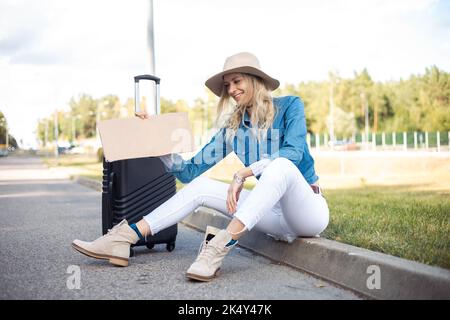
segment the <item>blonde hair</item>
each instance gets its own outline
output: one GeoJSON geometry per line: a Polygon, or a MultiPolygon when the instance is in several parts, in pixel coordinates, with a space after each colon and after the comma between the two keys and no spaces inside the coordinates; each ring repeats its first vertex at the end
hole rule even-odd
{"type": "Polygon", "coordinates": [[[243,120],[244,115],[248,107],[252,109],[250,121],[252,126],[252,133],[256,136],[258,140],[262,139],[266,134],[268,129],[272,126],[276,111],[272,99],[271,92],[267,87],[262,79],[258,77],[249,74],[241,73],[242,76],[249,85],[249,89],[250,97],[249,101],[242,101],[235,105],[231,105],[231,98],[226,89],[223,89],[217,108],[217,112],[216,125],[220,128],[226,129],[226,140],[232,141],[243,120]]]}

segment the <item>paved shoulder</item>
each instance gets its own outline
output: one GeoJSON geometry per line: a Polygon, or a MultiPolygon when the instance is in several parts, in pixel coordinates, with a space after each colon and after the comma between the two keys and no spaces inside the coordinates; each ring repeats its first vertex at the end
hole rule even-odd
{"type": "Polygon", "coordinates": [[[88,258],[74,251],[70,245],[73,239],[92,240],[101,234],[101,198],[99,192],[67,180],[9,180],[0,182],[0,251],[2,255],[0,262],[1,299],[359,299],[353,293],[284,265],[280,265],[244,249],[238,247],[224,260],[220,277],[209,283],[198,283],[186,279],[185,272],[196,256],[203,234],[181,224],[174,252],[166,252],[164,244],[151,250],[144,247],[136,248],[136,255],[130,259],[130,266],[126,268],[114,267],[105,261],[88,258]]]}

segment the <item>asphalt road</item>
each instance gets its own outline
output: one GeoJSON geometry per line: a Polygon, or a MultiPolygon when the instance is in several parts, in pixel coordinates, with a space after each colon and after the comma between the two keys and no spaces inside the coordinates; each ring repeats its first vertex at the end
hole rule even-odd
{"type": "Polygon", "coordinates": [[[158,245],[152,250],[143,247],[137,248],[135,256],[131,258],[129,267],[123,268],[111,266],[107,261],[89,258],[73,250],[70,245],[73,239],[92,240],[101,235],[101,193],[72,182],[60,173],[56,174],[43,165],[38,158],[9,156],[0,160],[0,299],[169,299],[195,300],[208,299],[290,300],[305,299],[360,299],[355,294],[287,266],[278,264],[239,247],[232,251],[223,263],[220,277],[209,283],[194,282],[185,278],[185,272],[196,256],[204,235],[180,223],[176,247],[173,252],[167,252],[164,245],[158,245]]]}

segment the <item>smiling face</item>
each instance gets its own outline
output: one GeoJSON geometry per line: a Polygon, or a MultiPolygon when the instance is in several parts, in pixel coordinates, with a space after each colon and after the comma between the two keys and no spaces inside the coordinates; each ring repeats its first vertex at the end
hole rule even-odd
{"type": "Polygon", "coordinates": [[[245,77],[240,73],[231,73],[223,76],[224,84],[226,90],[230,97],[234,99],[239,106],[245,104],[247,105],[251,103],[253,93],[252,86],[250,82],[247,77],[245,77]]]}

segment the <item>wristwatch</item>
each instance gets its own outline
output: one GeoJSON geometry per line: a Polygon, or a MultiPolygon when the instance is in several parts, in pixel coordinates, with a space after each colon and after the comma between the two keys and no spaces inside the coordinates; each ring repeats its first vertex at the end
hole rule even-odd
{"type": "Polygon", "coordinates": [[[235,173],[233,177],[234,181],[236,181],[236,183],[240,184],[240,185],[244,183],[245,182],[245,178],[244,178],[240,176],[236,173],[235,173]]]}

